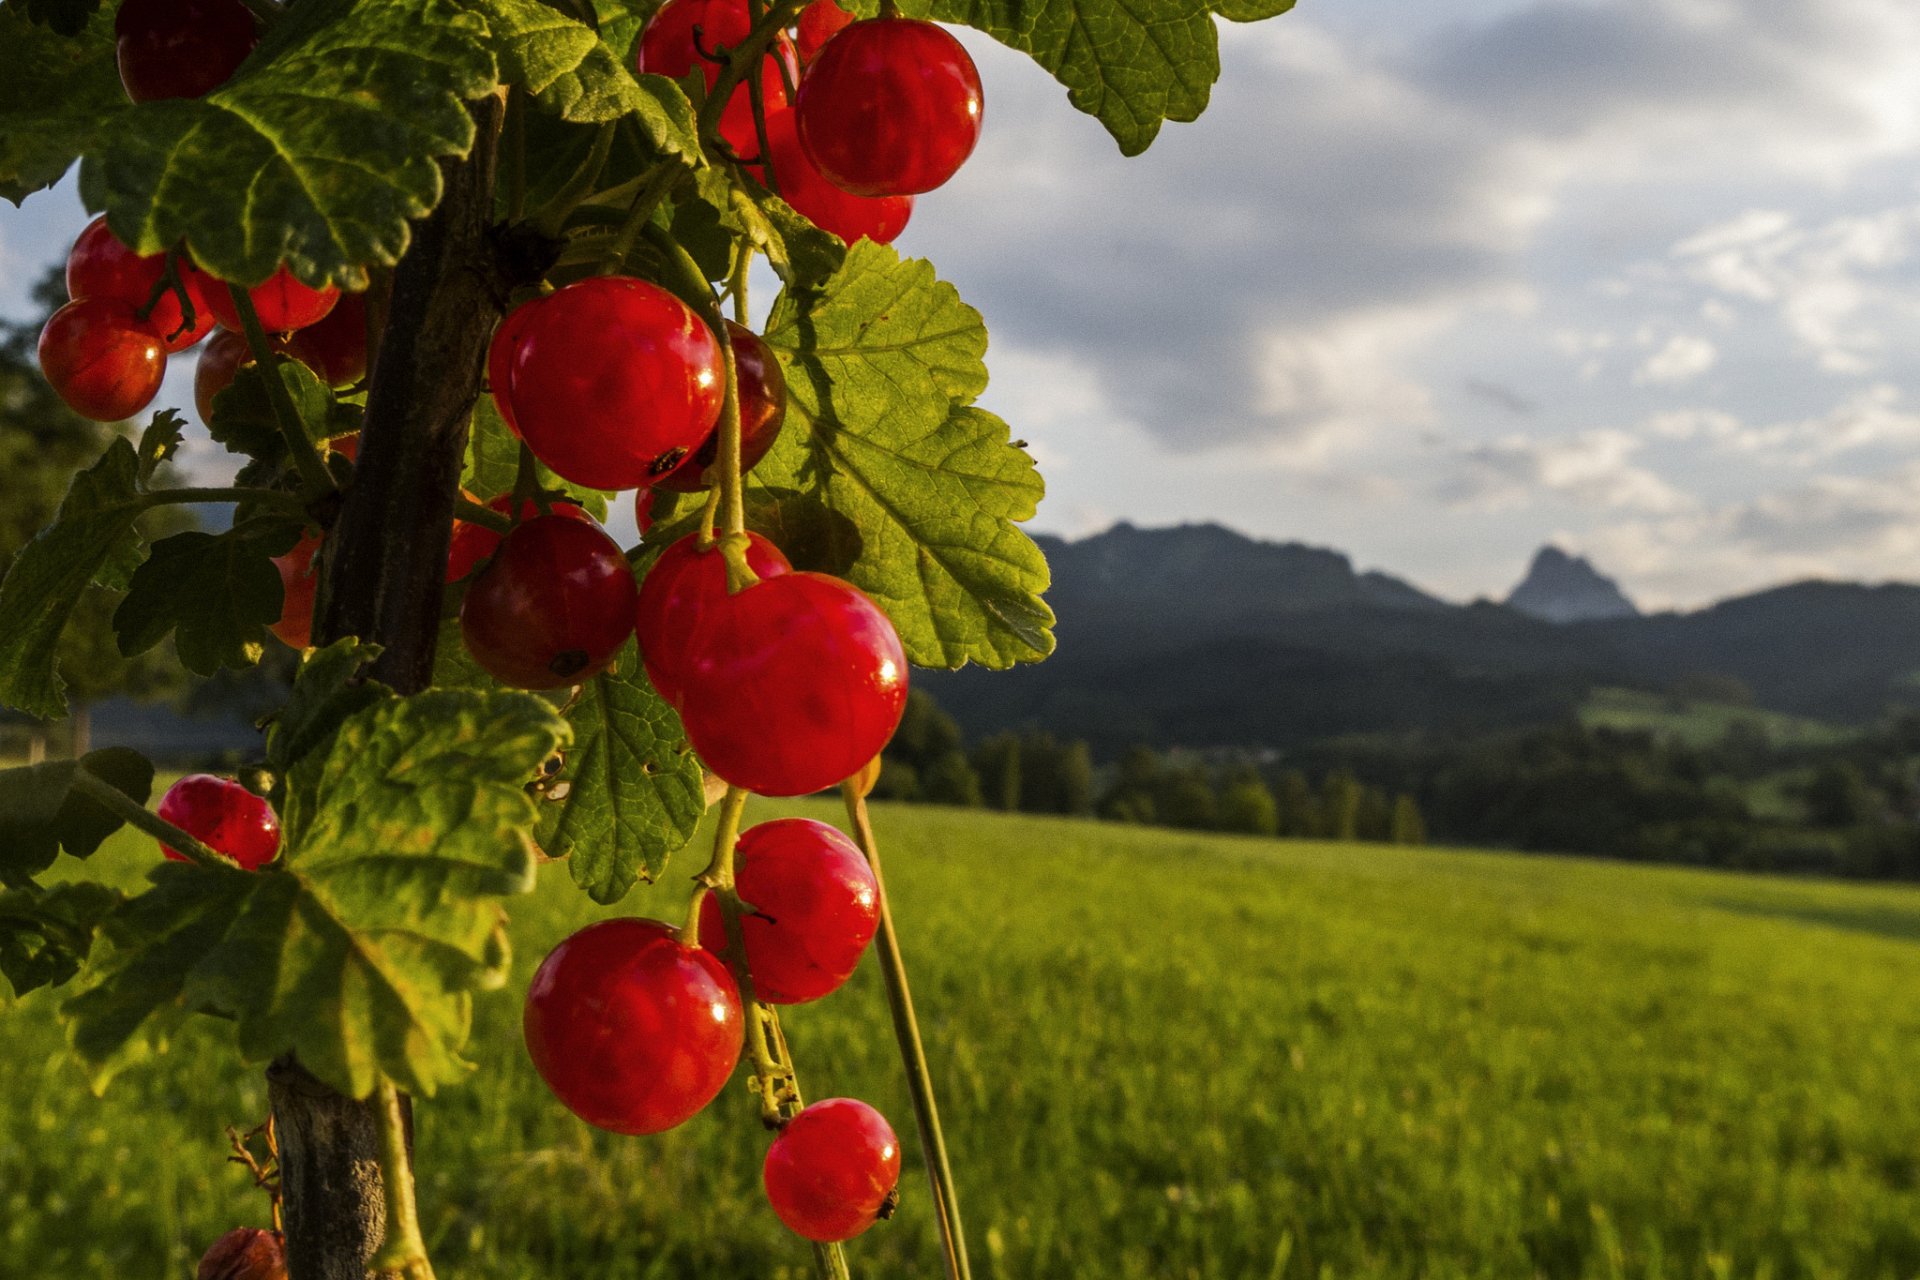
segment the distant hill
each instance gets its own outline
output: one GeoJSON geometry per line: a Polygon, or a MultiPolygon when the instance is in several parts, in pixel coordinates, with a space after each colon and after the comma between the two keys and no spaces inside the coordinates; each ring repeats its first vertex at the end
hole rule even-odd
{"type": "Polygon", "coordinates": [[[1506,605],[1530,616],[1554,624],[1639,616],[1640,611],[1613,580],[1599,573],[1586,558],[1571,555],[1550,544],[1538,550],[1523,581],[1508,596],[1506,605]]]}
{"type": "Polygon", "coordinates": [[[1161,745],[1285,747],[1351,734],[1479,731],[1572,717],[1596,687],[1662,689],[1682,678],[1709,673],[1745,682],[1762,708],[1825,720],[1860,722],[1877,718],[1891,704],[1920,704],[1920,687],[1907,682],[1920,667],[1920,586],[1804,582],[1730,600],[1696,612],[1547,621],[1510,604],[1445,602],[1395,577],[1356,572],[1347,556],[1327,549],[1254,540],[1212,524],[1148,530],[1125,524],[1077,542],[1043,538],[1053,573],[1060,649],[1045,663],[1008,672],[927,673],[919,678],[973,735],[1030,724],[1088,740],[1106,757],[1138,741],[1161,745]]]}

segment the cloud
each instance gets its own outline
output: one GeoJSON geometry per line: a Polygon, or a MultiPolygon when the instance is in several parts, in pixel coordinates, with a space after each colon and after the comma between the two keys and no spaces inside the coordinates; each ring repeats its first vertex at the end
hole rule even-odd
{"type": "Polygon", "coordinates": [[[1643,446],[1640,438],[1622,430],[1600,429],[1552,439],[1516,435],[1455,450],[1447,473],[1434,487],[1439,499],[1454,508],[1486,512],[1524,508],[1546,501],[1557,501],[1591,509],[1678,512],[1692,505],[1690,497],[1633,459],[1643,446]]]}
{"type": "Polygon", "coordinates": [[[1692,335],[1676,335],[1643,362],[1633,379],[1636,384],[1652,384],[1671,385],[1690,381],[1711,369],[1718,359],[1718,350],[1712,342],[1692,335]]]}

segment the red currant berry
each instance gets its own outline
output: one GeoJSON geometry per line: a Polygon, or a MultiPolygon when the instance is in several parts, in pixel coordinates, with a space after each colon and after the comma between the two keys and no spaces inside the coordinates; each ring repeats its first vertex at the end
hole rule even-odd
{"type": "Polygon", "coordinates": [[[510,429],[519,437],[520,429],[514,415],[510,392],[511,371],[520,349],[524,344],[528,323],[545,298],[536,298],[522,304],[506,314],[496,328],[489,346],[487,368],[487,386],[497,409],[510,429]]]}
{"type": "MultiPolygon", "coordinates": [[[[714,89],[721,65],[711,58],[742,43],[751,31],[751,18],[745,0],[668,0],[649,22],[636,49],[636,69],[680,80],[696,66],[701,68],[708,91],[714,89]]],[[[759,153],[749,86],[743,82],[735,87],[720,117],[719,132],[738,157],[755,160],[759,153]]],[[[798,66],[791,41],[781,33],[762,59],[761,90],[763,109],[769,115],[788,106],[785,78],[780,63],[786,63],[787,74],[798,79],[798,66]]]]}
{"type": "Polygon", "coordinates": [[[601,276],[571,284],[513,314],[494,336],[492,391],[505,419],[544,463],[566,480],[595,489],[621,490],[649,486],[680,463],[716,425],[724,396],[722,356],[712,331],[687,305],[660,287],[636,279],[601,276]]]}
{"type": "Polygon", "coordinates": [[[873,198],[851,194],[834,185],[821,173],[800,143],[792,110],[768,119],[769,141],[779,194],[788,204],[819,227],[852,244],[863,238],[882,244],[891,243],[906,228],[915,202],[911,195],[873,198]]]}
{"type": "Polygon", "coordinates": [[[351,386],[364,379],[368,366],[366,302],[364,294],[341,294],[336,304],[323,318],[293,334],[285,343],[285,351],[313,371],[327,385],[337,388],[351,386]]]}
{"type": "Polygon", "coordinates": [[[650,488],[636,491],[634,499],[634,512],[637,530],[644,535],[653,525],[652,508],[656,492],[650,488]]]}
{"type": "Polygon", "coordinates": [[[480,666],[505,684],[522,689],[549,689],[578,683],[606,669],[633,632],[637,590],[631,569],[619,546],[592,521],[558,514],[528,520],[503,537],[490,562],[469,587],[460,610],[461,631],[470,654],[480,666]]]}
{"type": "MultiPolygon", "coordinates": [[[[283,265],[263,283],[247,291],[264,330],[269,333],[279,333],[302,329],[319,322],[333,310],[340,296],[339,290],[331,287],[314,289],[300,281],[283,265]]],[[[232,330],[241,330],[243,326],[227,285],[214,280],[207,289],[209,305],[219,323],[232,330]]]]}
{"type": "MultiPolygon", "coordinates": [[[[453,529],[446,571],[445,582],[452,583],[465,578],[494,554],[504,535],[482,524],[458,520],[453,529]]],[[[584,509],[571,502],[556,501],[551,504],[551,514],[591,524],[593,519],[584,509]]],[[[537,503],[529,499],[521,504],[519,519],[524,523],[536,518],[540,513],[537,503]]],[[[512,494],[502,494],[488,503],[489,509],[506,514],[512,507],[512,494]]]]}
{"type": "Polygon", "coordinates": [[[850,584],[824,574],[797,572],[769,578],[717,603],[688,644],[689,663],[678,674],[683,722],[692,745],[709,769],[728,783],[768,796],[802,796],[835,785],[854,774],[887,744],[902,717],[907,693],[907,665],[897,633],[880,608],[850,584]]]}
{"type": "MultiPolygon", "coordinates": [[[[718,546],[700,549],[698,534],[689,534],[665,549],[648,572],[639,590],[636,629],[647,673],[657,692],[671,703],[679,703],[681,672],[688,663],[689,645],[710,614],[724,605],[728,597],[726,561],[718,546]]],[[[784,554],[764,537],[750,531],[746,562],[762,580],[792,571],[784,554]]]]}
{"type": "MultiPolygon", "coordinates": [[[[817,1000],[839,988],[852,974],[877,929],[879,904],[877,883],[863,854],[846,836],[824,822],[791,817],[760,824],[741,834],[735,855],[737,890],[752,911],[741,920],[748,966],[756,999],[779,1005],[817,1000]]],[[[702,946],[723,953],[728,942],[721,904],[710,894],[703,900],[699,927],[702,946]]]]}
{"type": "Polygon", "coordinates": [[[283,1237],[277,1232],[253,1228],[231,1230],[210,1248],[199,1263],[195,1280],[287,1280],[288,1275],[285,1257],[283,1237]]]}
{"type": "Polygon", "coordinates": [[[203,96],[225,83],[258,42],[258,32],[251,10],[240,0],[122,0],[115,17],[116,54],[120,78],[129,97],[135,102],[203,96]]]}
{"type": "Polygon", "coordinates": [[[251,350],[244,336],[228,329],[219,329],[198,355],[194,379],[194,396],[196,408],[203,423],[212,422],[215,398],[232,385],[240,369],[253,363],[251,350]]]}
{"type": "Polygon", "coordinates": [[[826,42],[855,20],[855,15],[843,9],[832,0],[814,0],[801,13],[797,23],[795,41],[797,54],[803,65],[810,64],[826,42]]]}
{"type": "Polygon", "coordinates": [[[129,303],[107,298],[83,298],[61,307],[48,321],[38,342],[38,357],[44,375],[66,404],[84,417],[103,422],[123,421],[150,404],[160,387],[166,365],[165,345],[129,303]]]}
{"type": "MultiPolygon", "coordinates": [[[[216,852],[229,856],[243,868],[252,871],[273,860],[280,846],[280,824],[269,803],[237,782],[207,774],[191,774],[180,779],[167,790],[156,809],[159,817],[191,835],[216,852]]],[[[167,845],[160,846],[168,860],[187,861],[186,857],[167,845]]]]}
{"type": "Polygon", "coordinates": [[[762,1172],[769,1202],[785,1226],[807,1239],[824,1243],[844,1241],[859,1235],[892,1213],[901,1166],[898,1139],[884,1117],[868,1104],[853,1099],[833,1098],[813,1103],[789,1121],[769,1149],[762,1172]]]}
{"type": "Polygon", "coordinates": [[[577,1116],[595,1127],[623,1134],[650,1134],[673,1128],[699,1112],[718,1094],[735,1067],[743,1042],[743,1015],[736,985],[719,959],[703,949],[683,945],[669,926],[653,920],[624,918],[601,921],[572,934],[548,955],[535,974],[524,1009],[523,1030],[530,1057],[551,1091],[577,1116]]]}
{"type": "Polygon", "coordinates": [[[930,191],[948,181],[975,149],[982,124],[982,92],[977,70],[960,42],[936,24],[915,19],[882,17],[850,25],[823,47],[799,84],[795,117],[803,145],[821,172],[844,190],[871,197],[930,191]]]}
{"type": "Polygon", "coordinates": [[[314,560],[322,544],[322,535],[307,532],[291,550],[273,560],[280,575],[283,588],[283,603],[280,618],[269,628],[275,636],[294,649],[303,650],[309,646],[318,585],[318,565],[314,560]]]}
{"type": "Polygon", "coordinates": [[[127,303],[141,311],[154,301],[146,320],[170,352],[179,352],[195,344],[213,328],[215,318],[206,301],[207,278],[183,258],[178,260],[180,282],[194,308],[194,324],[187,326],[178,292],[169,287],[154,297],[166,270],[165,254],[136,255],[113,235],[102,216],[87,225],[68,254],[66,284],[70,298],[105,297],[127,303]]]}
{"type": "MultiPolygon", "coordinates": [[[[771,348],[753,331],[732,321],[726,322],[735,360],[741,419],[741,473],[749,472],[772,448],[786,415],[786,381],[771,348]]],[[[660,487],[681,492],[698,492],[721,482],[714,468],[718,454],[720,433],[718,425],[680,466],[657,482],[660,487]]]]}

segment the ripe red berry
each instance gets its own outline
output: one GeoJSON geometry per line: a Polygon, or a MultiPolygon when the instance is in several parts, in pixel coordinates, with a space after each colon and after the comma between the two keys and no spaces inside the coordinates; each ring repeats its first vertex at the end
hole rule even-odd
{"type": "Polygon", "coordinates": [[[855,20],[855,15],[843,9],[832,0],[814,0],[801,13],[797,23],[795,41],[797,54],[803,65],[810,64],[827,41],[855,20]]]}
{"type": "MultiPolygon", "coordinates": [[[[159,817],[191,835],[216,852],[229,856],[243,868],[252,871],[273,860],[280,846],[280,825],[270,804],[233,780],[206,774],[191,774],[180,779],[167,790],[156,809],[159,817]]],[[[160,849],[168,860],[187,861],[186,857],[164,843],[160,849]]]]}
{"type": "MultiPolygon", "coordinates": [[[[771,348],[753,331],[732,321],[726,322],[735,361],[741,419],[741,473],[749,472],[772,448],[786,415],[786,387],[784,375],[771,348]]],[[[718,455],[720,430],[718,425],[682,464],[657,482],[659,487],[682,492],[695,492],[721,483],[715,467],[718,455]]]]}
{"type": "Polygon", "coordinates": [[[141,311],[154,301],[145,319],[170,352],[182,351],[196,343],[211,330],[216,320],[206,301],[207,278],[183,257],[177,258],[179,280],[194,308],[194,322],[188,327],[178,293],[170,287],[153,299],[166,270],[165,254],[136,255],[112,234],[103,215],[89,223],[70,250],[66,268],[66,286],[71,299],[98,297],[120,300],[141,311]]]}
{"type": "Polygon", "coordinates": [[[61,307],[48,321],[38,342],[38,357],[44,375],[66,404],[84,417],[103,422],[121,421],[134,415],[150,403],[160,388],[166,365],[165,345],[131,305],[111,298],[83,298],[61,307]]]}
{"type": "Polygon", "coordinates": [[[364,294],[341,294],[332,309],[320,320],[295,332],[286,341],[284,350],[312,370],[328,386],[339,388],[354,385],[365,376],[368,366],[366,302],[364,294]]]}
{"type": "Polygon", "coordinates": [[[891,243],[905,228],[913,211],[914,198],[910,195],[869,197],[851,194],[836,186],[821,173],[800,143],[793,112],[789,109],[768,121],[770,149],[778,193],[788,204],[819,227],[852,244],[863,238],[882,244],[891,243]]]}
{"type": "Polygon", "coordinates": [[[135,102],[203,96],[226,82],[260,39],[252,13],[241,0],[122,0],[114,20],[118,72],[128,96],[135,102]]]}
{"type": "Polygon", "coordinates": [[[210,1248],[199,1263],[195,1280],[288,1280],[283,1238],[280,1233],[256,1228],[241,1228],[229,1232],[210,1248]]]}
{"type": "MultiPolygon", "coordinates": [[[[248,290],[248,295],[265,331],[271,334],[298,330],[317,323],[333,310],[340,297],[339,290],[331,287],[315,289],[299,281],[283,264],[265,282],[248,290]]],[[[227,284],[210,278],[207,293],[209,304],[219,323],[232,330],[242,330],[242,323],[227,284]]]]}
{"type": "Polygon", "coordinates": [[[460,612],[461,631],[469,652],[478,664],[505,684],[522,689],[548,689],[578,683],[606,669],[633,632],[637,590],[631,569],[619,546],[593,521],[556,514],[526,521],[504,536],[491,560],[467,590],[460,612]]]}
{"type": "Polygon", "coordinates": [[[846,191],[871,197],[930,191],[948,181],[973,151],[981,130],[983,101],[977,69],[959,41],[938,25],[917,19],[883,17],[850,24],[822,48],[798,86],[796,120],[803,145],[822,173],[846,191]]]}
{"type": "Polygon", "coordinates": [[[505,420],[548,467],[567,480],[596,489],[623,490],[650,485],[677,466],[715,427],[724,397],[722,357],[712,330],[687,306],[663,288],[636,279],[601,276],[580,281],[518,308],[496,331],[489,357],[491,391],[505,420]]]}
{"type": "MultiPolygon", "coordinates": [[[[709,92],[718,80],[720,64],[707,55],[719,55],[745,41],[752,27],[746,0],[668,0],[649,22],[636,48],[636,69],[679,80],[699,65],[709,92]]],[[[719,132],[738,157],[752,160],[760,154],[748,84],[737,84],[720,116],[719,132]]],[[[798,65],[790,39],[780,33],[762,59],[761,86],[763,109],[768,116],[788,106],[788,96],[780,62],[785,61],[788,76],[798,78],[798,65]]]]}
{"type": "Polygon", "coordinates": [[[892,1213],[900,1170],[899,1142],[887,1121],[872,1106],[854,1099],[832,1098],[813,1103],[789,1121],[769,1149],[762,1172],[769,1203],[786,1226],[807,1239],[822,1243],[849,1240],[892,1213]]]}
{"type": "Polygon", "coordinates": [[[654,489],[642,489],[635,492],[634,503],[634,512],[637,530],[644,535],[653,525],[652,509],[655,493],[654,489]]]}
{"type": "MultiPolygon", "coordinates": [[[[445,577],[445,582],[452,583],[465,578],[494,554],[504,535],[484,525],[459,519],[453,528],[445,577]]],[[[551,514],[592,524],[592,517],[582,508],[572,502],[554,501],[550,508],[551,514]]],[[[502,494],[488,503],[489,509],[506,514],[512,507],[512,494],[502,494]]],[[[529,499],[522,503],[518,518],[524,523],[540,515],[538,504],[529,499]]]]}
{"type": "Polygon", "coordinates": [[[283,604],[280,618],[269,628],[275,636],[294,649],[303,650],[309,646],[318,585],[318,565],[314,560],[322,544],[322,535],[307,532],[291,550],[273,560],[280,574],[283,587],[283,604]]]}
{"type": "Polygon", "coordinates": [[[765,796],[798,796],[828,788],[854,774],[887,744],[902,717],[907,693],[907,665],[898,636],[884,613],[866,596],[844,581],[823,574],[799,572],[769,578],[713,605],[697,634],[689,637],[687,665],[678,673],[682,719],[693,747],[709,769],[725,781],[765,796]]]}
{"type": "MultiPolygon", "coordinates": [[[[735,854],[737,890],[752,911],[741,919],[747,962],[757,1000],[788,1005],[818,999],[839,988],[852,974],[877,929],[879,905],[877,883],[863,854],[846,836],[824,822],[790,817],[760,824],[741,834],[735,854]]],[[[728,942],[721,903],[711,894],[703,901],[699,928],[702,946],[723,953],[728,942]]]]}
{"type": "Polygon", "coordinates": [[[720,960],[707,950],[682,944],[669,926],[653,920],[624,918],[601,921],[572,934],[548,955],[535,974],[524,1009],[523,1028],[528,1051],[540,1075],[561,1102],[588,1124],[620,1134],[650,1134],[670,1129],[697,1114],[719,1093],[736,1064],[743,1042],[743,1015],[736,985],[720,960]]]}
{"type": "MultiPolygon", "coordinates": [[[[677,540],[660,555],[643,580],[638,597],[636,630],[647,673],[658,694],[677,706],[681,690],[680,676],[689,660],[690,647],[708,617],[724,605],[728,594],[726,560],[717,546],[701,550],[697,533],[677,540]]],[[[746,562],[762,580],[792,571],[785,554],[764,537],[750,531],[746,562]]]]}
{"type": "Polygon", "coordinates": [[[232,384],[240,369],[253,363],[252,353],[244,336],[224,328],[214,333],[198,356],[194,378],[194,396],[196,408],[203,423],[212,422],[215,398],[232,384]]]}

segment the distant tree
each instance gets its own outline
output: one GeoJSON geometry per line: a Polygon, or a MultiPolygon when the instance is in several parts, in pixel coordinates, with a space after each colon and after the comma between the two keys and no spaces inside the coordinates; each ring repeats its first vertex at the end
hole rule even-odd
{"type": "Polygon", "coordinates": [[[1123,822],[1152,823],[1158,820],[1156,797],[1163,769],[1161,758],[1148,747],[1135,745],[1123,755],[1112,783],[1098,803],[1097,811],[1101,817],[1123,822]]]}
{"type": "Polygon", "coordinates": [[[983,799],[980,777],[964,753],[955,748],[930,763],[919,778],[918,798],[927,803],[964,807],[982,807],[983,799]]]}
{"type": "Polygon", "coordinates": [[[1072,815],[1088,815],[1093,810],[1093,769],[1091,749],[1087,741],[1077,740],[1066,745],[1060,758],[1058,778],[1059,812],[1072,815]]]}
{"type": "Polygon", "coordinates": [[[1223,830],[1253,835],[1272,836],[1279,832],[1279,808],[1273,793],[1256,769],[1243,767],[1230,773],[1223,785],[1219,801],[1219,825],[1223,830]]]}
{"type": "Polygon", "coordinates": [[[1290,769],[1280,774],[1276,795],[1281,834],[1292,838],[1313,838],[1322,834],[1322,821],[1319,803],[1305,774],[1297,769],[1290,769]]]}
{"type": "Polygon", "coordinates": [[[1416,799],[1410,794],[1402,793],[1396,798],[1393,808],[1390,838],[1392,843],[1406,845],[1424,845],[1427,840],[1426,824],[1416,799]]]}
{"type": "MultiPolygon", "coordinates": [[[[25,323],[0,322],[0,576],[36,530],[49,523],[74,472],[100,455],[119,428],[80,417],[65,405],[40,374],[35,348],[46,317],[67,301],[62,269],[55,267],[42,276],[32,294],[41,314],[25,323]]],[[[89,588],[75,609],[62,638],[60,672],[71,694],[70,735],[73,754],[84,754],[90,747],[91,704],[117,692],[145,698],[162,697],[181,688],[185,678],[166,645],[129,660],[121,655],[110,624],[118,596],[99,588],[89,588]]],[[[141,530],[150,536],[161,536],[191,526],[185,507],[167,507],[144,516],[141,530]]]]}
{"type": "Polygon", "coordinates": [[[908,802],[918,799],[920,795],[920,785],[918,772],[915,767],[899,757],[883,754],[881,771],[875,783],[871,794],[874,799],[908,802]]]}
{"type": "Polygon", "coordinates": [[[1672,682],[1668,689],[1669,698],[1682,702],[1700,702],[1739,707],[1753,706],[1755,700],[1752,688],[1745,682],[1734,676],[1710,672],[1697,672],[1683,676],[1672,682]]]}
{"type": "Polygon", "coordinates": [[[1163,770],[1154,797],[1159,821],[1166,825],[1187,829],[1212,829],[1218,825],[1219,817],[1218,799],[1207,771],[1198,765],[1172,765],[1163,770]]]}
{"type": "Polygon", "coordinates": [[[1358,826],[1363,789],[1357,778],[1347,770],[1335,770],[1323,779],[1321,790],[1321,834],[1326,838],[1341,841],[1351,841],[1358,838],[1358,826]]]}
{"type": "Polygon", "coordinates": [[[1383,842],[1390,839],[1392,827],[1392,806],[1386,792],[1379,787],[1368,785],[1362,787],[1355,817],[1355,834],[1358,839],[1370,841],[1383,842]]]}
{"type": "Polygon", "coordinates": [[[1817,769],[1806,790],[1805,797],[1809,820],[1820,827],[1838,828],[1856,825],[1865,821],[1877,810],[1876,797],[1859,767],[1850,761],[1827,762],[1817,769]]]}
{"type": "Polygon", "coordinates": [[[920,770],[963,745],[963,738],[957,722],[925,691],[915,688],[910,691],[901,723],[887,747],[887,754],[898,757],[920,770]]]}
{"type": "Polygon", "coordinates": [[[982,742],[974,750],[972,764],[979,776],[986,806],[1010,812],[1020,809],[1022,789],[1022,763],[1021,740],[1017,734],[1004,732],[982,742]]]}

